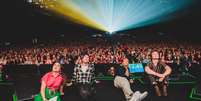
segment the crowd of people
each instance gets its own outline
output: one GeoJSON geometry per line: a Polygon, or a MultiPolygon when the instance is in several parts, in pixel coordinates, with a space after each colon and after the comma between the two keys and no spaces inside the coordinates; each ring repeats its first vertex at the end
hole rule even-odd
{"type": "Polygon", "coordinates": [[[151,50],[158,50],[160,55],[161,60],[165,62],[166,63],[175,63],[179,64],[184,63],[190,65],[191,63],[195,63],[199,64],[201,61],[201,50],[200,52],[201,47],[199,45],[195,45],[183,43],[171,42],[138,42],[130,40],[115,41],[115,42],[102,39],[97,39],[93,40],[83,41],[77,42],[69,42],[57,44],[44,44],[43,46],[39,45],[35,45],[31,47],[24,47],[22,48],[16,47],[0,49],[0,64],[18,64],[22,65],[23,64],[51,64],[59,60],[61,64],[79,63],[80,59],[80,55],[84,52],[89,54],[89,58],[91,63],[99,64],[116,63],[121,63],[123,59],[123,58],[128,57],[131,63],[146,63],[150,62],[150,54],[151,50]]]}
{"type": "Polygon", "coordinates": [[[56,98],[56,101],[60,101],[60,95],[64,95],[63,88],[66,82],[66,78],[62,73],[62,64],[76,64],[74,70],[72,80],[69,80],[77,90],[76,90],[83,101],[93,101],[95,92],[94,84],[100,82],[95,79],[95,71],[94,64],[121,64],[117,67],[113,68],[114,70],[109,74],[114,76],[114,86],[123,90],[126,101],[140,101],[144,99],[149,93],[146,91],[142,93],[139,91],[132,91],[130,83],[132,84],[133,82],[128,69],[129,63],[140,63],[147,64],[145,67],[145,71],[149,76],[151,83],[155,89],[157,96],[168,96],[167,89],[167,77],[172,73],[172,67],[168,64],[176,64],[181,66],[185,69],[193,64],[201,64],[201,49],[200,45],[191,44],[175,42],[160,41],[154,42],[148,42],[128,40],[117,41],[98,38],[91,40],[75,42],[67,42],[56,44],[48,43],[38,44],[32,45],[28,47],[8,47],[0,48],[0,66],[13,64],[14,65],[28,65],[53,64],[52,70],[44,75],[41,79],[41,89],[39,94],[34,97],[34,101],[45,101],[56,98]]]}

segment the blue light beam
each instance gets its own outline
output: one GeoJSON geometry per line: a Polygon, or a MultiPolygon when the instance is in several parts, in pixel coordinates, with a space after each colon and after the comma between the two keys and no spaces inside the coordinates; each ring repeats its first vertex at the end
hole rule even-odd
{"type": "MultiPolygon", "coordinates": [[[[191,4],[193,0],[70,0],[73,4],[78,8],[90,19],[103,26],[107,29],[107,31],[111,33],[114,32],[126,30],[135,28],[149,25],[163,21],[168,20],[170,19],[167,16],[191,4]]],[[[68,2],[69,0],[65,0],[68,2]]]]}

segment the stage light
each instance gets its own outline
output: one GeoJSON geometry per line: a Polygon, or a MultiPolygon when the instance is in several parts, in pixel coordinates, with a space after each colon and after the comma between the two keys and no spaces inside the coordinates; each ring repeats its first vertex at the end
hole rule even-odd
{"type": "Polygon", "coordinates": [[[32,3],[34,1],[30,0],[27,0],[28,3],[32,3]]]}
{"type": "Polygon", "coordinates": [[[111,35],[117,33],[114,31],[108,31],[110,32],[106,33],[111,35]]]}
{"type": "Polygon", "coordinates": [[[36,5],[41,4],[39,2],[35,2],[36,5]]]}
{"type": "MultiPolygon", "coordinates": [[[[177,11],[191,4],[192,4],[193,0],[58,0],[53,2],[58,7],[50,7],[50,10],[54,11],[59,14],[76,23],[82,24],[88,26],[107,32],[111,33],[121,31],[145,26],[164,21],[171,19],[168,16],[177,11]]],[[[50,0],[43,3],[46,5],[52,4],[52,0],[50,0]]],[[[171,18],[175,18],[173,17],[171,16],[171,18]]]]}
{"type": "Polygon", "coordinates": [[[110,30],[112,29],[108,30],[109,33],[113,33],[114,31],[115,30],[110,30]]]}

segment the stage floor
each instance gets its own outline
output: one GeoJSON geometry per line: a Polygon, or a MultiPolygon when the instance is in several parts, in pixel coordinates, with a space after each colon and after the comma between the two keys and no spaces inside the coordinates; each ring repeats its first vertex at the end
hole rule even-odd
{"type": "MultiPolygon", "coordinates": [[[[134,84],[132,85],[132,89],[135,91],[139,90],[141,92],[148,91],[148,96],[143,100],[141,101],[188,101],[190,92],[193,85],[186,84],[184,85],[179,84],[169,85],[169,89],[168,87],[169,92],[169,96],[167,97],[156,97],[155,94],[152,89],[149,85],[143,85],[139,83],[138,84],[134,84]]],[[[122,91],[121,90],[114,87],[111,82],[105,82],[101,84],[97,84],[97,92],[96,97],[97,101],[125,101],[125,99],[122,91]]],[[[73,88],[67,88],[65,94],[64,98],[63,96],[64,101],[80,101],[78,97],[74,96],[77,94],[73,93],[73,88]]]]}
{"type": "MultiPolygon", "coordinates": [[[[139,90],[140,92],[147,91],[148,91],[149,95],[143,100],[141,101],[193,101],[188,99],[192,88],[195,85],[193,84],[170,84],[168,88],[169,94],[169,96],[167,97],[156,97],[155,94],[149,84],[142,84],[138,82],[137,82],[132,85],[132,89],[135,91],[139,90]]],[[[125,101],[125,99],[122,91],[121,90],[114,87],[112,81],[103,81],[99,84],[97,84],[96,89],[97,90],[96,97],[96,101],[125,101]]],[[[0,90],[0,101],[13,101],[13,96],[12,96],[14,92],[12,89],[13,89],[13,87],[8,85],[1,85],[0,90]]],[[[66,87],[65,90],[65,94],[66,95],[62,96],[62,101],[80,101],[79,97],[76,96],[76,93],[73,87],[66,87]]],[[[28,101],[32,101],[34,100],[30,100],[28,101]]]]}

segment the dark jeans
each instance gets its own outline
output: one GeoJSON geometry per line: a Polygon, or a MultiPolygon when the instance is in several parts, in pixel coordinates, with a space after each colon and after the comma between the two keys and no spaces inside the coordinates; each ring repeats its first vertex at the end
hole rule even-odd
{"type": "Polygon", "coordinates": [[[158,96],[162,96],[160,95],[167,96],[167,88],[168,82],[166,77],[162,82],[159,82],[159,78],[151,75],[149,75],[149,80],[150,78],[151,83],[153,86],[157,95],[158,96]]]}
{"type": "Polygon", "coordinates": [[[83,101],[95,101],[95,87],[89,84],[78,84],[76,85],[77,91],[82,100],[83,101]]]}

